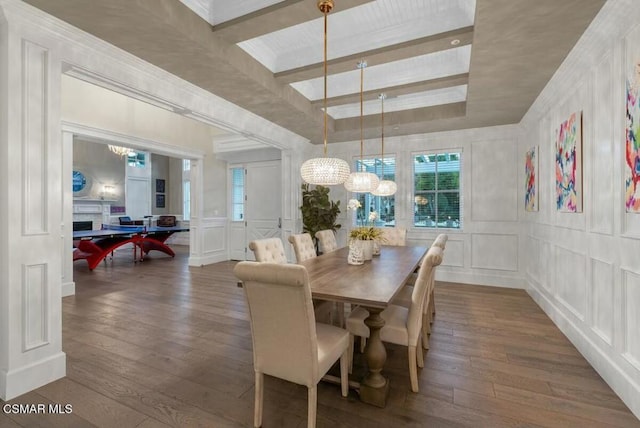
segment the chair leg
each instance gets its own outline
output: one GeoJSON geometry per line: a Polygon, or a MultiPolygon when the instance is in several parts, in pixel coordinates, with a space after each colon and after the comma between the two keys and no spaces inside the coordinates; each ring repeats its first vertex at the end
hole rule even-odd
{"type": "Polygon", "coordinates": [[[254,415],[254,427],[261,427],[262,423],[263,402],[264,384],[264,375],[259,372],[255,372],[255,392],[254,415]]]}
{"type": "Polygon", "coordinates": [[[365,351],[366,343],[367,339],[364,337],[360,337],[360,353],[364,353],[365,351]]]}
{"type": "Polygon", "coordinates": [[[317,400],[317,384],[312,387],[308,388],[308,428],[315,428],[316,424],[317,400]]]}
{"type": "Polygon", "coordinates": [[[435,306],[434,291],[432,288],[431,293],[430,299],[431,313],[431,322],[433,322],[433,318],[435,317],[436,311],[435,306]]]}
{"type": "MultiPolygon", "coordinates": [[[[423,349],[422,343],[418,343],[417,347],[416,348],[416,362],[418,367],[423,368],[424,366],[424,359],[423,352],[422,347],[423,349]]],[[[418,341],[421,342],[421,338],[419,337],[418,341]]]]}
{"type": "Polygon", "coordinates": [[[348,390],[349,384],[348,375],[350,372],[349,368],[351,360],[349,360],[349,350],[347,349],[342,355],[340,359],[341,386],[341,392],[343,397],[348,397],[348,390]]]}
{"type": "Polygon", "coordinates": [[[414,392],[419,392],[417,373],[417,363],[416,365],[417,357],[416,353],[417,351],[416,346],[408,346],[408,357],[409,371],[411,383],[411,390],[414,392]]]}
{"type": "Polygon", "coordinates": [[[350,334],[349,337],[348,359],[348,373],[352,373],[353,366],[354,346],[354,342],[355,338],[353,334],[350,334]]]}

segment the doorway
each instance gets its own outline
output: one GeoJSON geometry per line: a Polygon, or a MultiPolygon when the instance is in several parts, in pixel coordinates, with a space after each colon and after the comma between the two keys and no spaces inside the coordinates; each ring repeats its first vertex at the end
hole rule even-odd
{"type": "Polygon", "coordinates": [[[230,206],[232,210],[229,231],[229,239],[230,259],[235,260],[255,260],[253,254],[247,247],[252,240],[276,237],[281,237],[282,220],[281,161],[273,161],[259,162],[230,166],[230,194],[232,200],[230,206]]]}

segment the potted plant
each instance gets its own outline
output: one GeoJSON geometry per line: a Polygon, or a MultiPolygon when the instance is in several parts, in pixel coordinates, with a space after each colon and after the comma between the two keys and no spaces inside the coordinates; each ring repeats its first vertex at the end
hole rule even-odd
{"type": "Polygon", "coordinates": [[[303,232],[309,232],[316,246],[316,253],[318,244],[315,233],[321,230],[331,230],[335,232],[342,227],[335,222],[340,211],[340,201],[331,201],[329,198],[329,188],[324,186],[319,185],[310,190],[309,184],[305,183],[301,186],[302,190],[302,203],[301,210],[303,225],[303,232]]]}
{"type": "MultiPolygon", "coordinates": [[[[363,219],[362,224],[361,224],[351,230],[349,236],[350,240],[356,240],[363,241],[362,246],[365,260],[370,260],[373,254],[379,254],[379,245],[377,245],[377,253],[375,250],[376,244],[383,239],[382,236],[382,231],[378,228],[374,227],[375,222],[378,218],[378,215],[376,211],[369,212],[366,223],[363,219]]],[[[361,203],[356,199],[351,199],[348,204],[348,209],[357,212],[361,207],[361,203]]]]}

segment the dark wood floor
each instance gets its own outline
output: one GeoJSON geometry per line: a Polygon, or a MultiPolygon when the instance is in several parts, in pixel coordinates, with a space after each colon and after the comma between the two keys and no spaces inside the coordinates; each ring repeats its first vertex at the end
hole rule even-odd
{"type": "MultiPolygon", "coordinates": [[[[90,271],[82,261],[75,264],[76,295],[63,299],[63,349],[67,355],[67,377],[10,401],[10,403],[45,403],[72,404],[73,413],[65,415],[17,415],[0,413],[0,427],[208,427],[251,426],[253,413],[253,379],[251,341],[244,296],[232,274],[233,261],[193,269],[186,266],[186,249],[180,249],[175,259],[155,253],[148,260],[134,265],[127,254],[117,255],[113,262],[90,271]]],[[[318,394],[318,427],[345,427],[640,427],[640,423],[524,291],[438,282],[436,292],[437,314],[424,367],[419,373],[421,393],[410,393],[405,348],[389,345],[386,373],[392,383],[387,408],[381,409],[360,403],[354,390],[345,400],[336,385],[321,383],[318,394]]],[[[306,388],[267,377],[264,410],[264,427],[306,427],[306,388]]]]}

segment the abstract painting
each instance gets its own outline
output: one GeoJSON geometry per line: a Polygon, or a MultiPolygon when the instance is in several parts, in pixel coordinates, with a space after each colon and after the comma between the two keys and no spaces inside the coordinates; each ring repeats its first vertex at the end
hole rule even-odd
{"type": "Polygon", "coordinates": [[[525,160],[525,210],[531,212],[538,211],[538,187],[537,183],[538,163],[538,152],[537,145],[529,149],[526,153],[525,160]]]}
{"type": "Polygon", "coordinates": [[[582,168],[581,164],[582,138],[582,112],[574,112],[561,124],[557,133],[556,146],[556,202],[558,211],[575,213],[582,212],[582,168]]]}
{"type": "Polygon", "coordinates": [[[640,102],[640,49],[636,48],[634,52],[630,47],[631,43],[627,43],[626,69],[626,108],[625,153],[624,177],[625,183],[625,204],[627,212],[636,213],[640,213],[640,102]]]}

